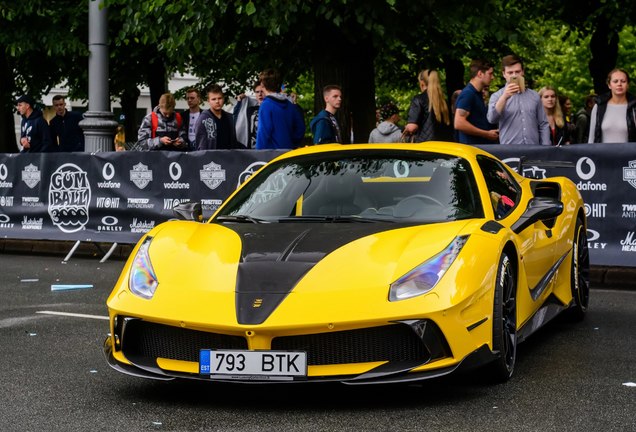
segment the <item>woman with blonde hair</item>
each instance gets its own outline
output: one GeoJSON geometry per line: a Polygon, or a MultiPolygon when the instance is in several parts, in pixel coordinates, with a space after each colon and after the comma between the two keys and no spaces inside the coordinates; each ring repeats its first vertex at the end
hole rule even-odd
{"type": "Polygon", "coordinates": [[[449,141],[453,141],[453,132],[450,123],[450,118],[448,106],[441,85],[439,74],[436,70],[430,70],[426,69],[421,71],[418,75],[418,79],[421,93],[413,98],[409,110],[405,130],[405,134],[412,136],[414,142],[420,142],[432,140],[449,141]]]}
{"type": "Polygon", "coordinates": [[[566,124],[565,119],[559,100],[555,87],[550,86],[545,86],[538,91],[542,104],[549,123],[551,143],[554,146],[566,145],[570,144],[570,140],[569,131],[566,124]]]}

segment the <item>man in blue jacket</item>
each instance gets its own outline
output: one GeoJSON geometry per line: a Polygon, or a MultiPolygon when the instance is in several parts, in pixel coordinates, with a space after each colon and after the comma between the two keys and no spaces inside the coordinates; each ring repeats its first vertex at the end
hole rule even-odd
{"type": "Polygon", "coordinates": [[[311,130],[314,137],[313,144],[338,143],[342,143],[342,138],[340,129],[335,115],[337,111],[341,106],[342,100],[342,91],[340,87],[336,85],[326,85],[323,90],[323,95],[325,103],[325,108],[321,111],[311,120],[310,125],[311,130]]]}
{"type": "Polygon", "coordinates": [[[279,72],[274,69],[267,69],[260,74],[260,79],[265,91],[265,98],[259,107],[256,149],[292,149],[301,145],[305,130],[305,124],[300,109],[290,101],[286,94],[281,92],[282,80],[279,72]]]}
{"type": "Polygon", "coordinates": [[[22,95],[16,101],[18,113],[22,116],[20,142],[22,153],[54,152],[58,149],[53,145],[48,124],[44,118],[40,109],[36,108],[34,99],[28,95],[22,95]]]}

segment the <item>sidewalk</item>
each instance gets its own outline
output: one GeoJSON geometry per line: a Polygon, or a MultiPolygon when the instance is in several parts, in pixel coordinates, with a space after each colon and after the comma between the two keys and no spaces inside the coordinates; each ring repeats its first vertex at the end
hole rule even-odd
{"type": "MultiPolygon", "coordinates": [[[[0,239],[0,255],[6,253],[12,253],[34,255],[58,255],[63,259],[67,256],[76,243],[72,241],[21,240],[9,239],[0,239]]],[[[636,290],[636,267],[592,266],[590,270],[590,278],[593,287],[605,286],[624,289],[636,290]]],[[[107,254],[111,247],[112,243],[82,242],[77,248],[69,259],[71,260],[75,257],[102,259],[107,254]]],[[[109,257],[108,260],[126,260],[135,246],[131,244],[118,244],[109,257]]]]}

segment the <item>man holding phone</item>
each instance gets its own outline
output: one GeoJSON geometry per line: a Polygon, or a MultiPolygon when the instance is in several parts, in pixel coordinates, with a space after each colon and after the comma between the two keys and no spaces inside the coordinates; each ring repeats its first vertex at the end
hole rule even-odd
{"type": "Polygon", "coordinates": [[[174,96],[170,93],[165,93],[160,97],[158,106],[153,109],[153,111],[145,116],[138,132],[138,138],[137,147],[141,150],[161,150],[184,151],[189,150],[186,141],[186,133],[180,113],[175,112],[175,108],[176,102],[174,96]]]}
{"type": "Polygon", "coordinates": [[[525,87],[523,63],[517,55],[509,55],[502,58],[502,65],[503,75],[506,81],[506,85],[491,96],[488,108],[487,118],[490,123],[499,124],[499,139],[501,144],[528,145],[551,145],[549,124],[538,93],[525,87]]]}

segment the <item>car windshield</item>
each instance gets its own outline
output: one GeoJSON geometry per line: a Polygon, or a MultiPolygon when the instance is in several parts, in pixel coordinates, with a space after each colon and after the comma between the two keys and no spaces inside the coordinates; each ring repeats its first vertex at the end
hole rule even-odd
{"type": "Polygon", "coordinates": [[[219,211],[215,218],[217,222],[227,221],[256,223],[263,222],[332,221],[353,222],[436,222],[483,217],[483,212],[478,196],[477,189],[469,163],[464,159],[441,154],[407,151],[367,151],[359,152],[343,151],[317,154],[282,160],[267,166],[260,172],[219,211]]]}

